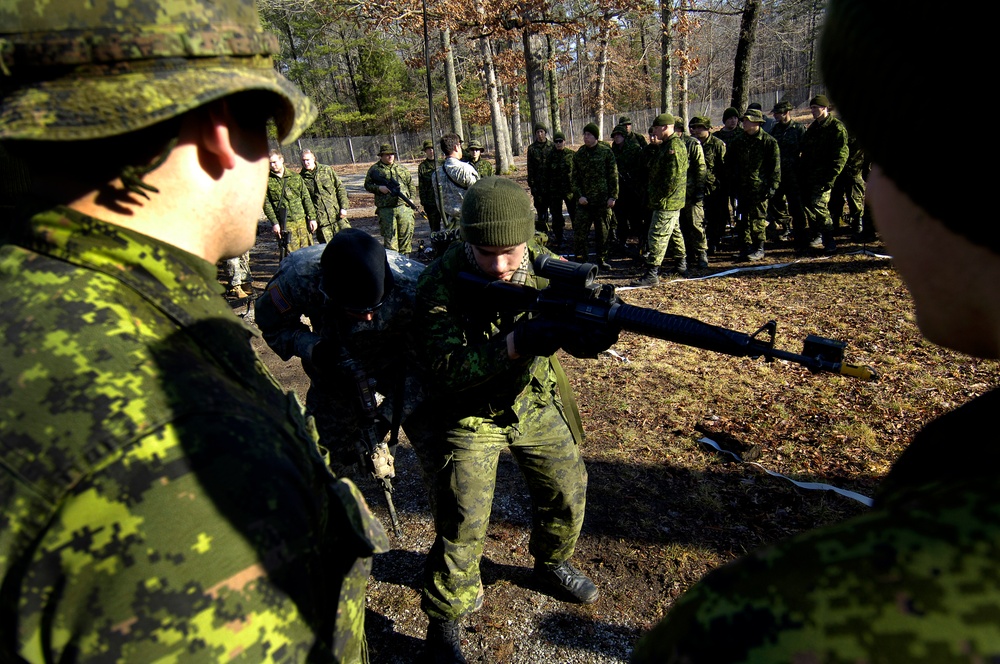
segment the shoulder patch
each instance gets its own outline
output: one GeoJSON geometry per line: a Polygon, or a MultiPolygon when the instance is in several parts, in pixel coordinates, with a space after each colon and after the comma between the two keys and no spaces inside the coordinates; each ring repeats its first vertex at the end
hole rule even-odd
{"type": "Polygon", "coordinates": [[[279,313],[284,314],[291,310],[292,306],[291,304],[284,295],[278,285],[274,285],[267,289],[267,292],[272,302],[279,313]]]}

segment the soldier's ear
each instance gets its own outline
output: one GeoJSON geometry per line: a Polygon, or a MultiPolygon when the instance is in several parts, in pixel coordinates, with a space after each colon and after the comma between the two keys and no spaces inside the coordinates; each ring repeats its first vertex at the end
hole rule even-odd
{"type": "Polygon", "coordinates": [[[237,165],[241,145],[247,138],[241,135],[243,130],[235,120],[226,100],[221,100],[207,105],[199,115],[199,124],[198,139],[202,164],[208,170],[230,170],[237,165]],[[216,164],[205,164],[206,157],[216,164]]]}

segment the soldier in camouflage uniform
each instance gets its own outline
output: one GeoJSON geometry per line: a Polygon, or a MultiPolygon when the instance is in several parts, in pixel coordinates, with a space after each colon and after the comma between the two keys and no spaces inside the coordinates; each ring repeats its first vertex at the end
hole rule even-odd
{"type": "Polygon", "coordinates": [[[612,211],[618,196],[618,174],[614,154],[608,145],[598,142],[599,129],[595,123],[588,123],[583,130],[584,145],[575,152],[572,175],[573,194],[577,204],[576,213],[573,220],[575,261],[589,262],[588,245],[590,229],[594,227],[596,261],[602,271],[611,270],[606,260],[610,248],[608,241],[611,228],[612,211]]]}
{"type": "MultiPolygon", "coordinates": [[[[1000,661],[1000,510],[998,506],[1000,449],[991,434],[1000,402],[1000,391],[995,389],[926,425],[905,449],[877,491],[872,509],[861,516],[775,543],[708,575],[676,602],[665,619],[636,646],[632,660],[636,664],[699,662],[903,663],[992,662],[1000,661]]],[[[1000,233],[973,212],[990,202],[993,173],[927,168],[927,145],[906,132],[891,132],[871,109],[893,107],[901,90],[916,90],[930,81],[946,81],[956,89],[970,89],[982,76],[977,67],[955,67],[954,62],[975,62],[991,23],[954,25],[942,36],[953,48],[948,58],[909,37],[912,28],[898,18],[902,8],[916,16],[933,16],[940,6],[933,2],[873,3],[862,0],[834,0],[826,5],[826,26],[820,49],[823,78],[842,113],[873,162],[867,192],[886,245],[914,297],[920,329],[928,339],[957,351],[992,358],[1000,357],[1000,300],[995,282],[1000,271],[1000,233]],[[956,190],[968,192],[969,202],[956,201],[956,190]]]]}
{"type": "Polygon", "coordinates": [[[527,150],[527,180],[537,215],[535,230],[545,233],[550,232],[548,213],[547,185],[545,169],[547,158],[553,147],[552,142],[547,139],[547,129],[542,123],[536,123],[534,127],[534,140],[527,150]]]}
{"type": "Polygon", "coordinates": [[[636,142],[627,139],[626,130],[623,125],[617,125],[612,132],[612,151],[615,157],[619,180],[619,196],[613,212],[619,241],[623,247],[629,236],[637,236],[642,232],[645,209],[645,190],[641,187],[640,178],[641,163],[640,158],[642,150],[636,142]]]}
{"type": "Polygon", "coordinates": [[[627,141],[636,145],[640,150],[647,146],[647,140],[643,135],[633,131],[633,123],[631,118],[627,115],[619,116],[618,125],[622,127],[625,132],[624,136],[627,141]]]}
{"type": "Polygon", "coordinates": [[[340,367],[345,356],[359,363],[376,384],[377,392],[384,397],[379,405],[377,417],[379,440],[388,432],[399,403],[403,403],[399,418],[411,441],[415,433],[407,428],[407,419],[419,403],[421,392],[412,361],[412,331],[414,296],[421,265],[396,252],[384,250],[375,238],[358,229],[347,229],[335,235],[329,244],[309,247],[289,256],[281,265],[255,304],[256,322],[270,348],[286,362],[297,355],[311,382],[306,398],[306,411],[315,418],[322,446],[342,452],[341,459],[354,459],[354,442],[362,436],[357,383],[340,367]]]}
{"type": "Polygon", "coordinates": [[[707,173],[706,161],[701,142],[692,135],[684,133],[685,125],[682,117],[675,119],[675,132],[683,141],[688,154],[689,163],[687,171],[687,183],[685,195],[685,203],[680,215],[680,225],[685,242],[685,246],[689,262],[703,269],[708,267],[707,249],[708,245],[704,224],[705,216],[703,203],[707,173]]]}
{"type": "Polygon", "coordinates": [[[574,198],[572,186],[572,168],[575,151],[567,147],[564,132],[556,131],[553,136],[554,146],[547,158],[545,166],[546,180],[546,187],[551,230],[554,236],[554,246],[558,247],[562,245],[564,237],[564,220],[562,212],[564,201],[571,225],[575,217],[576,203],[574,198]]]}
{"type": "Polygon", "coordinates": [[[339,231],[350,227],[347,217],[349,201],[345,187],[331,166],[317,163],[314,153],[307,149],[301,152],[302,165],[301,176],[313,202],[317,213],[318,228],[315,234],[319,243],[326,243],[339,231]]]}
{"type": "Polygon", "coordinates": [[[683,275],[686,271],[686,252],[683,236],[679,226],[680,211],[685,205],[689,159],[683,140],[674,132],[675,119],[670,113],[663,113],[656,118],[651,129],[651,141],[645,154],[648,207],[652,212],[647,241],[647,252],[644,257],[645,272],[632,286],[653,286],[659,283],[658,276],[660,265],[669,251],[674,264],[674,271],[683,275]]]}
{"type": "Polygon", "coordinates": [[[385,179],[394,181],[399,185],[400,193],[412,199],[413,195],[411,174],[406,167],[395,163],[396,153],[390,144],[381,144],[379,154],[379,160],[372,165],[367,172],[364,184],[365,189],[375,195],[376,213],[385,248],[407,254],[412,251],[412,240],[414,229],[414,212],[402,199],[391,193],[387,186],[375,183],[373,173],[380,172],[385,179]]]}
{"type": "Polygon", "coordinates": [[[740,122],[740,113],[735,107],[729,107],[724,110],[723,117],[723,126],[713,134],[727,145],[727,149],[733,140],[743,132],[740,122]]]}
{"type": "Polygon", "coordinates": [[[387,548],[386,536],[352,483],[334,477],[321,457],[314,428],[294,395],[284,393],[249,345],[251,333],[233,316],[216,280],[216,263],[252,247],[267,180],[267,118],[273,115],[279,140],[292,142],[316,116],[309,100],[272,68],[279,41],[263,32],[251,0],[156,2],[150,0],[75,2],[56,0],[40,11],[30,2],[6,2],[0,10],[3,76],[0,80],[0,141],[25,161],[35,187],[33,202],[0,222],[0,466],[0,581],[2,592],[0,662],[307,661],[364,662],[364,597],[372,553],[387,548]]]}
{"type": "Polygon", "coordinates": [[[846,220],[854,234],[859,234],[862,229],[862,216],[864,209],[865,185],[864,175],[866,162],[864,152],[855,136],[848,131],[848,156],[843,169],[836,179],[831,192],[830,208],[832,228],[837,230],[844,215],[845,199],[848,213],[846,220]]]}
{"type": "Polygon", "coordinates": [[[767,216],[767,204],[780,184],[781,177],[779,148],[774,138],[762,130],[763,114],[756,110],[748,110],[742,117],[743,131],[727,148],[725,164],[727,181],[731,192],[738,201],[738,212],[736,226],[736,234],[743,247],[740,254],[740,261],[758,261],[764,259],[764,243],[766,238],[767,216]]]}
{"type": "Polygon", "coordinates": [[[514,181],[493,177],[476,182],[464,199],[461,226],[464,242],[454,244],[420,276],[417,291],[417,312],[422,356],[439,399],[431,394],[425,403],[433,409],[431,445],[419,450],[432,482],[436,538],[427,559],[422,608],[429,615],[428,648],[434,662],[465,662],[460,645],[460,619],[478,607],[482,594],[479,567],[493,500],[499,454],[509,449],[520,466],[530,489],[535,517],[529,548],[535,560],[535,584],[546,592],[566,601],[593,603],[600,593],[592,581],[570,563],[584,518],[587,476],[579,446],[582,437],[579,416],[565,377],[553,354],[562,346],[579,356],[592,356],[611,345],[617,336],[605,330],[581,327],[571,322],[501,312],[488,304],[488,295],[462,285],[460,273],[542,288],[546,281],[534,275],[533,260],[548,251],[535,242],[531,201],[514,181]]]}
{"type": "Polygon", "coordinates": [[[847,130],[841,121],[829,114],[829,99],[824,95],[818,95],[809,102],[814,121],[808,127],[801,140],[798,174],[802,203],[808,227],[809,248],[832,254],[837,247],[832,233],[833,225],[829,210],[831,191],[837,177],[846,163],[849,151],[847,130]]]}
{"type": "Polygon", "coordinates": [[[269,157],[270,163],[270,171],[266,196],[264,202],[264,213],[272,225],[272,230],[279,239],[283,230],[290,233],[288,251],[293,252],[299,248],[313,244],[313,233],[317,230],[316,210],[309,192],[300,176],[285,167],[284,158],[279,150],[272,150],[269,157]],[[279,214],[282,209],[287,210],[285,229],[281,228],[279,214]]]}
{"type": "Polygon", "coordinates": [[[229,287],[227,294],[231,297],[239,299],[244,299],[250,297],[250,291],[252,291],[252,277],[249,259],[249,250],[240,256],[228,259],[225,261],[229,287]],[[245,283],[247,285],[247,289],[242,288],[245,283]]]}
{"type": "Polygon", "coordinates": [[[706,167],[703,205],[704,211],[704,224],[709,255],[713,254],[719,245],[729,220],[728,198],[724,180],[724,159],[726,152],[726,145],[718,138],[710,133],[711,124],[709,118],[695,115],[689,123],[690,132],[701,143],[706,167]]]}
{"type": "Polygon", "coordinates": [[[430,228],[433,233],[441,230],[441,214],[439,210],[438,197],[433,182],[433,173],[439,165],[435,157],[435,151],[433,141],[428,139],[423,142],[422,148],[425,154],[425,159],[418,165],[418,187],[419,199],[430,228]]]}
{"type": "Polygon", "coordinates": [[[781,183],[768,205],[768,215],[782,231],[780,239],[786,240],[790,235],[790,230],[794,230],[796,237],[796,244],[801,248],[805,245],[806,225],[805,214],[802,206],[797,173],[800,147],[805,130],[804,126],[791,118],[792,103],[782,100],[773,107],[772,114],[776,121],[770,133],[778,143],[781,165],[781,183]]]}
{"type": "Polygon", "coordinates": [[[494,169],[493,165],[490,161],[482,159],[483,146],[477,139],[471,139],[467,146],[469,154],[462,159],[472,165],[477,171],[480,178],[490,177],[494,175],[494,169]]]}

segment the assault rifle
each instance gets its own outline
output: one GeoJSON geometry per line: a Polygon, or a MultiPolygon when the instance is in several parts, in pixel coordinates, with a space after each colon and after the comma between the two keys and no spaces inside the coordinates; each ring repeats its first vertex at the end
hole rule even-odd
{"type": "Polygon", "coordinates": [[[414,210],[418,209],[415,203],[408,197],[402,193],[398,182],[388,178],[381,172],[377,169],[372,169],[370,172],[373,182],[378,185],[387,187],[391,194],[403,200],[408,206],[414,210]]]}
{"type": "Polygon", "coordinates": [[[613,328],[737,357],[762,357],[767,361],[781,359],[804,366],[814,373],[825,371],[853,377],[867,381],[877,380],[877,373],[869,366],[844,363],[845,342],[813,335],[806,336],[801,355],[774,348],[777,324],[774,320],[767,322],[751,335],[706,323],[690,317],[670,314],[647,308],[625,304],[616,294],[613,285],[593,283],[599,269],[594,264],[565,261],[545,254],[535,261],[535,273],[549,280],[549,285],[542,289],[520,286],[497,280],[492,281],[477,275],[462,273],[461,278],[469,287],[476,290],[478,300],[497,304],[501,310],[539,313],[556,320],[574,320],[585,325],[607,325],[613,328]]]}
{"type": "Polygon", "coordinates": [[[376,422],[375,380],[369,376],[362,366],[348,355],[346,349],[342,349],[340,363],[341,369],[349,375],[358,389],[358,407],[363,424],[361,437],[355,441],[356,449],[363,468],[367,469],[383,490],[394,533],[397,537],[401,537],[402,533],[392,497],[393,489],[391,479],[395,477],[394,466],[394,458],[387,443],[378,433],[376,422]]]}
{"type": "Polygon", "coordinates": [[[288,256],[291,231],[287,230],[287,217],[288,211],[287,207],[282,207],[277,210],[278,223],[280,231],[277,240],[279,251],[279,263],[288,256]]]}

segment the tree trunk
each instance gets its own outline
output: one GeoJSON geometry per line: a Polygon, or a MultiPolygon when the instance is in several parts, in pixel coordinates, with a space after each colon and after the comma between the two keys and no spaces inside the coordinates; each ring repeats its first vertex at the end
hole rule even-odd
{"type": "Polygon", "coordinates": [[[604,128],[605,98],[606,74],[609,50],[608,46],[611,21],[610,11],[606,10],[598,29],[598,56],[596,73],[595,110],[599,132],[598,140],[606,135],[604,128]]]}
{"type": "Polygon", "coordinates": [[[523,135],[521,129],[520,100],[518,95],[518,91],[516,87],[512,86],[508,88],[511,112],[510,132],[511,140],[512,156],[519,156],[524,152],[523,135]]]}
{"type": "Polygon", "coordinates": [[[759,15],[761,0],[746,0],[742,14],[739,38],[734,64],[734,71],[731,102],[731,106],[742,112],[748,104],[750,67],[753,47],[756,40],[756,31],[759,15]]]}
{"type": "Polygon", "coordinates": [[[552,132],[561,131],[560,110],[558,80],[555,66],[554,65],[554,47],[552,38],[546,35],[548,61],[547,72],[547,80],[549,92],[550,106],[550,117],[552,132]]]}
{"type": "MultiPolygon", "coordinates": [[[[690,121],[689,108],[689,80],[690,76],[686,60],[682,69],[681,74],[681,97],[678,108],[678,112],[685,121],[690,121]]],[[[690,52],[690,33],[689,29],[685,29],[681,35],[681,52],[687,57],[690,52]]],[[[681,0],[680,6],[683,17],[690,4],[690,0],[681,0]]]]}
{"type": "Polygon", "coordinates": [[[639,28],[641,53],[643,54],[643,60],[642,69],[643,79],[646,83],[646,104],[647,108],[652,107],[653,103],[650,84],[651,76],[647,51],[646,36],[646,30],[645,17],[640,17],[639,28]]]}
{"type": "Polygon", "coordinates": [[[673,90],[672,71],[670,58],[672,53],[672,15],[673,9],[672,0],[660,0],[661,26],[661,74],[660,107],[661,112],[668,112],[673,105],[673,90]]]}
{"type": "Polygon", "coordinates": [[[480,45],[480,51],[483,62],[483,70],[486,82],[487,96],[491,111],[491,124],[497,148],[497,169],[499,173],[505,174],[512,168],[513,164],[509,139],[506,129],[506,119],[503,113],[494,66],[490,41],[486,36],[479,37],[480,45]]]}
{"type": "Polygon", "coordinates": [[[451,43],[449,29],[443,29],[441,33],[441,41],[444,58],[445,82],[450,113],[451,131],[462,136],[463,128],[455,70],[454,55],[451,43]]]}
{"type": "Polygon", "coordinates": [[[535,123],[548,124],[550,114],[549,105],[546,93],[546,80],[547,49],[544,35],[529,33],[530,25],[522,31],[528,99],[530,114],[530,121],[533,127],[535,123]]]}

